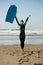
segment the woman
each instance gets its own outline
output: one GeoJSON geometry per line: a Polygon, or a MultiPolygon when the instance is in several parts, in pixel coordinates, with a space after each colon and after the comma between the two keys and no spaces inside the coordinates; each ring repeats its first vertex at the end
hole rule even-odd
{"type": "Polygon", "coordinates": [[[19,24],[18,20],[16,16],[15,18],[17,22],[20,27],[20,40],[21,44],[21,48],[24,52],[24,47],[25,35],[25,27],[28,20],[31,15],[29,15],[26,20],[24,24],[24,21],[22,19],[19,24]]]}

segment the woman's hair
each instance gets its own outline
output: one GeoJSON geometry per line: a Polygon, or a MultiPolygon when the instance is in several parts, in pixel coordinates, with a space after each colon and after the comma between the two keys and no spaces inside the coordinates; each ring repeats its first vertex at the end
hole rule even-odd
{"type": "Polygon", "coordinates": [[[22,19],[21,22],[24,22],[22,19]]]}

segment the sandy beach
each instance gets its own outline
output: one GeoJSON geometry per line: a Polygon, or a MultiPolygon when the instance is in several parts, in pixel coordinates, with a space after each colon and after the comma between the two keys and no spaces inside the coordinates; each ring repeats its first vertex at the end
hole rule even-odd
{"type": "Polygon", "coordinates": [[[20,47],[20,45],[8,45],[10,46],[6,45],[8,46],[0,46],[0,65],[29,65],[42,64],[43,65],[43,45],[25,45],[24,54],[22,51],[20,47]]]}

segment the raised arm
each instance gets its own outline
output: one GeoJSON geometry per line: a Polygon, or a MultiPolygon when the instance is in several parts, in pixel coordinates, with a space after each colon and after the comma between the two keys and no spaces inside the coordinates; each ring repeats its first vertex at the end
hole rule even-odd
{"type": "Polygon", "coordinates": [[[17,17],[15,17],[16,20],[18,25],[20,26],[20,22],[19,24],[17,17]]]}
{"type": "Polygon", "coordinates": [[[28,20],[31,15],[29,15],[26,20],[24,24],[25,26],[28,20]]]}

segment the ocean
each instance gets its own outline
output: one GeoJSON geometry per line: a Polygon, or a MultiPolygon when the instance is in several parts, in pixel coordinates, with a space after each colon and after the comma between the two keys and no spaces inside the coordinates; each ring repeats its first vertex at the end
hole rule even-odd
{"type": "MultiPolygon", "coordinates": [[[[0,31],[0,45],[9,45],[20,44],[19,33],[19,31],[0,31]]],[[[38,32],[36,35],[35,31],[36,32],[35,30],[32,34],[32,32],[28,34],[26,30],[26,33],[25,44],[38,44],[36,45],[41,44],[43,44],[43,34],[42,33],[38,34],[38,32]]]]}

